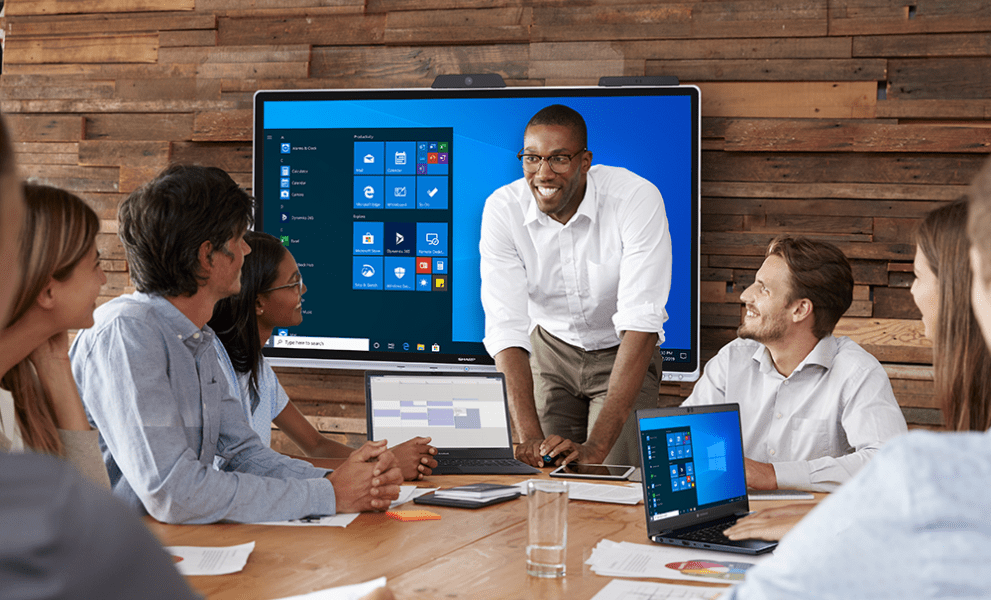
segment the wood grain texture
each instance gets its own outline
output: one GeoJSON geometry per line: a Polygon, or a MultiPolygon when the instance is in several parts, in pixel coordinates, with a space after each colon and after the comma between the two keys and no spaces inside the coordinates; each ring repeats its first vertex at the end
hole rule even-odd
{"type": "Polygon", "coordinates": [[[224,46],[304,44],[353,45],[382,43],[384,36],[385,15],[361,16],[363,15],[323,15],[318,18],[300,17],[250,17],[246,18],[222,17],[218,19],[218,45],[224,46]]]}
{"type": "MultiPolygon", "coordinates": [[[[931,349],[922,338],[911,301],[912,227],[930,210],[960,196],[991,153],[991,12],[985,0],[833,0],[811,3],[806,0],[477,0],[144,0],[9,1],[3,21],[6,49],[0,83],[0,102],[25,173],[80,194],[101,216],[99,243],[113,276],[100,302],[129,289],[122,249],[112,230],[117,203],[171,161],[220,166],[245,188],[251,185],[252,94],[259,89],[426,87],[439,73],[498,72],[511,85],[594,85],[601,75],[675,75],[702,91],[702,355],[705,360],[734,337],[740,316],[739,296],[761,265],[767,240],[779,233],[804,233],[837,243],[852,260],[857,298],[842,323],[888,367],[897,396],[913,426],[938,427],[940,420],[929,389],[904,382],[931,381],[931,349]]],[[[290,396],[334,438],[353,444],[362,438],[363,393],[361,373],[278,369],[290,396]]],[[[664,384],[658,402],[674,404],[691,393],[693,383],[664,384]]]]}
{"type": "Polygon", "coordinates": [[[74,63],[153,63],[157,62],[158,44],[158,33],[115,35],[95,35],[82,37],[34,38],[18,38],[8,39],[5,44],[3,56],[4,63],[15,64],[74,63]]]}
{"type": "MultiPolygon", "coordinates": [[[[724,59],[692,60],[647,59],[644,72],[648,75],[673,75],[684,81],[800,81],[804,82],[819,81],[829,82],[848,81],[884,81],[887,76],[887,61],[880,59],[774,59],[758,60],[746,59],[728,60],[724,59]]],[[[870,86],[871,93],[875,91],[876,86],[870,86]]]]}
{"type": "MultiPolygon", "coordinates": [[[[758,118],[829,119],[869,119],[875,116],[876,86],[873,82],[766,82],[751,83],[699,81],[687,80],[698,85],[701,91],[703,114],[709,117],[758,118]]],[[[747,148],[733,148],[733,150],[747,150],[747,148]]]]}
{"type": "Polygon", "coordinates": [[[393,46],[318,46],[313,48],[311,68],[312,83],[297,81],[290,84],[297,87],[336,87],[345,88],[374,87],[384,79],[394,82],[396,86],[417,87],[428,87],[437,75],[455,73],[498,73],[505,79],[520,79],[528,76],[529,50],[524,44],[481,44],[468,46],[432,46],[418,47],[405,45],[393,46]]]}
{"type": "Polygon", "coordinates": [[[735,2],[692,2],[607,4],[588,6],[534,6],[531,38],[536,41],[621,40],[758,37],[803,37],[822,36],[827,33],[826,6],[791,0],[778,0],[759,2],[746,0],[735,2]]]}
{"type": "Polygon", "coordinates": [[[84,140],[79,143],[78,158],[78,164],[82,166],[115,166],[122,165],[164,168],[170,162],[170,144],[166,141],[149,142],[127,141],[102,141],[84,140]]]}
{"type": "Polygon", "coordinates": [[[385,23],[383,42],[392,45],[420,44],[431,45],[462,42],[468,38],[477,43],[501,43],[529,41],[531,33],[531,9],[526,7],[511,7],[507,8],[456,9],[438,11],[400,11],[388,13],[385,23]]]}
{"type": "MultiPolygon", "coordinates": [[[[588,600],[610,581],[582,563],[601,539],[645,544],[646,529],[642,507],[571,500],[568,507],[567,577],[548,580],[526,576],[525,563],[527,505],[525,498],[474,510],[429,506],[442,519],[405,524],[380,513],[361,514],[348,528],[304,527],[275,527],[253,524],[171,525],[145,520],[152,533],[165,545],[200,546],[228,546],[255,541],[255,548],[245,568],[236,574],[189,578],[194,589],[214,600],[269,598],[307,593],[333,586],[358,583],[384,575],[398,599],[477,598],[495,599],[588,600]]],[[[478,476],[430,477],[416,484],[422,487],[448,487],[478,482],[478,476]]],[[[491,483],[516,484],[527,477],[493,476],[484,479],[491,483]]],[[[757,501],[754,509],[776,506],[784,503],[757,501]]],[[[673,583],[698,586],[702,583],[664,580],[673,583]]],[[[824,497],[818,493],[815,500],[800,502],[813,503],[824,497]]]]}
{"type": "Polygon", "coordinates": [[[784,121],[775,119],[759,120],[740,119],[731,121],[726,128],[726,150],[731,151],[760,151],[821,152],[825,151],[840,152],[922,152],[945,153],[970,152],[984,154],[991,152],[991,128],[863,122],[851,120],[824,120],[784,121]]]}
{"type": "Polygon", "coordinates": [[[623,59],[683,61],[701,60],[746,61],[762,64],[765,60],[828,59],[848,59],[852,57],[851,38],[792,38],[694,39],[689,44],[682,40],[652,39],[636,40],[530,42],[530,49],[534,60],[581,60],[585,57],[623,59]]]}
{"type": "MultiPolygon", "coordinates": [[[[16,38],[34,36],[61,36],[77,34],[104,34],[110,32],[121,34],[139,32],[158,32],[178,30],[216,30],[216,16],[208,13],[176,12],[130,13],[119,11],[95,15],[77,14],[70,16],[59,15],[53,16],[18,18],[8,5],[6,24],[7,36],[16,38]]],[[[22,3],[14,1],[11,5],[22,3]]]]}
{"type": "Polygon", "coordinates": [[[952,34],[925,34],[866,36],[857,36],[852,39],[852,55],[856,57],[881,57],[890,58],[952,56],[956,57],[971,56],[991,56],[991,38],[985,33],[954,33],[952,34]]]}
{"type": "Polygon", "coordinates": [[[914,0],[910,3],[894,0],[832,0],[829,4],[829,30],[832,35],[880,35],[977,31],[986,31],[991,20],[991,6],[982,0],[914,0]]]}
{"type": "Polygon", "coordinates": [[[42,0],[19,0],[14,2],[9,2],[5,7],[7,16],[40,15],[54,15],[96,13],[164,11],[185,10],[194,10],[195,0],[42,0]]]}
{"type": "Polygon", "coordinates": [[[888,98],[895,99],[930,100],[935,99],[962,99],[985,100],[991,93],[991,60],[986,56],[978,58],[973,57],[957,58],[910,58],[889,60],[888,98]]]}

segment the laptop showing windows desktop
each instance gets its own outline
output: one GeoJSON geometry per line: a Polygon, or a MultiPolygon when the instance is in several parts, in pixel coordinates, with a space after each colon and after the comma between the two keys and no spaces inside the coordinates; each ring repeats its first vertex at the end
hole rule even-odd
{"type": "Polygon", "coordinates": [[[541,471],[514,459],[505,381],[502,373],[490,372],[456,373],[446,372],[388,372],[366,371],[365,390],[368,440],[386,439],[393,446],[417,436],[428,436],[432,438],[431,444],[438,449],[438,466],[432,474],[535,474],[541,471]]]}
{"type": "Polygon", "coordinates": [[[772,550],[778,543],[759,540],[729,540],[721,532],[750,512],[748,500],[741,428],[738,403],[717,405],[637,410],[646,519],[648,538],[658,543],[749,554],[759,554],[772,550]]]}

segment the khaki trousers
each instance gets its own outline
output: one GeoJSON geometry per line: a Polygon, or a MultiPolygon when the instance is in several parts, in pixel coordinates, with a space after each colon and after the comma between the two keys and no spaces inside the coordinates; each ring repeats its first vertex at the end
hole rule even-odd
{"type": "MultiPolygon", "coordinates": [[[[545,436],[555,434],[578,443],[585,442],[604,406],[609,380],[619,347],[592,351],[587,351],[564,342],[537,326],[531,334],[533,352],[529,360],[533,376],[536,410],[545,436]]],[[[661,367],[659,352],[655,349],[653,358],[628,418],[619,437],[605,460],[605,464],[640,465],[635,409],[657,408],[661,367]]]]}

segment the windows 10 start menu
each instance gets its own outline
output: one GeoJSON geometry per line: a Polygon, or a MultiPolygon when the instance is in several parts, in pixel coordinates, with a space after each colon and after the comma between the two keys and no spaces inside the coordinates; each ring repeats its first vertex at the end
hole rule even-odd
{"type": "Polygon", "coordinates": [[[276,172],[265,174],[264,230],[277,236],[295,257],[308,289],[300,334],[314,339],[314,347],[329,349],[317,339],[362,339],[373,347],[347,349],[441,353],[440,341],[452,339],[450,322],[452,274],[451,261],[453,130],[449,128],[399,128],[395,129],[311,129],[268,131],[267,142],[280,159],[276,172]]]}

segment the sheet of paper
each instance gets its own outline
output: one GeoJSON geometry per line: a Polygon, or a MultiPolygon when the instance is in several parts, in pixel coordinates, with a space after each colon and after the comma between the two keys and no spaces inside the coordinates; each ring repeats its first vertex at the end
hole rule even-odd
{"type": "Polygon", "coordinates": [[[400,494],[398,499],[392,502],[389,508],[394,508],[412,500],[417,497],[436,491],[441,488],[421,488],[414,486],[401,486],[400,494]]]}
{"type": "Polygon", "coordinates": [[[814,499],[814,494],[797,490],[781,489],[776,490],[748,490],[748,498],[750,501],[773,500],[810,500],[814,499]]]}
{"type": "Polygon", "coordinates": [[[248,543],[229,547],[208,547],[174,546],[166,547],[167,551],[175,557],[177,570],[184,576],[199,575],[220,575],[238,572],[242,570],[255,546],[254,541],[248,543]]]}
{"type": "Polygon", "coordinates": [[[373,591],[386,585],[386,577],[381,577],[377,579],[359,584],[337,587],[301,595],[281,598],[277,600],[357,600],[373,591]]]}
{"type": "MultiPolygon", "coordinates": [[[[589,483],[581,481],[568,480],[569,492],[569,499],[633,505],[640,503],[643,499],[642,484],[613,485],[589,483]]],[[[526,495],[526,481],[515,485],[521,490],[522,494],[526,495]]]]}
{"type": "Polygon", "coordinates": [[[315,526],[346,527],[358,517],[360,513],[344,513],[336,515],[319,517],[308,517],[286,521],[272,522],[263,522],[257,524],[276,526],[315,526]]]}
{"type": "MultiPolygon", "coordinates": [[[[332,516],[314,517],[276,522],[263,522],[257,524],[279,526],[315,526],[346,527],[357,518],[360,513],[343,513],[332,516]]],[[[419,488],[415,486],[405,486],[401,486],[399,498],[391,503],[390,508],[394,508],[408,502],[414,498],[434,491],[439,488],[419,488]]]]}
{"type": "Polygon", "coordinates": [[[690,586],[641,581],[614,579],[594,596],[591,600],[650,600],[671,598],[681,600],[715,600],[729,588],[721,587],[712,587],[690,586]]]}
{"type": "Polygon", "coordinates": [[[743,580],[747,569],[769,558],[770,554],[756,556],[655,544],[638,544],[627,542],[614,542],[604,539],[597,544],[586,562],[595,573],[603,576],[620,577],[677,579],[713,583],[733,583],[743,580]]]}

